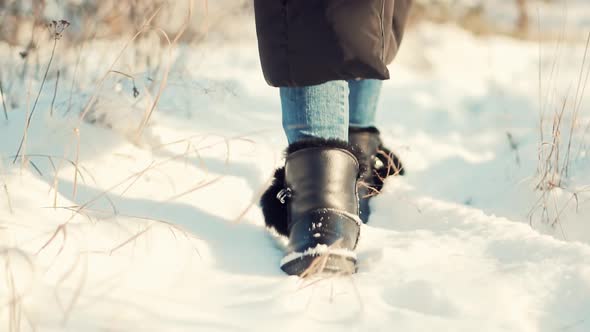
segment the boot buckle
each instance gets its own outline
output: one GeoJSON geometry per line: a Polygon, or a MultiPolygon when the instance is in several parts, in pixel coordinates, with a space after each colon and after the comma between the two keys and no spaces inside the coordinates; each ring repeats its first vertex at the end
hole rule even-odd
{"type": "Polygon", "coordinates": [[[276,196],[276,198],[283,204],[285,204],[287,199],[291,197],[292,197],[292,190],[289,188],[283,188],[276,196]]]}

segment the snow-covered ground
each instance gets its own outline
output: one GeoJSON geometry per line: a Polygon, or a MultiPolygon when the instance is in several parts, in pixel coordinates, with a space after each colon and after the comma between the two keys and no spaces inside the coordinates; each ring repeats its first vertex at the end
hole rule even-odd
{"type": "Polygon", "coordinates": [[[314,280],[285,276],[279,269],[282,242],[266,232],[257,202],[281,156],[286,141],[282,133],[277,90],[267,87],[260,72],[252,21],[244,24],[244,39],[229,43],[212,40],[197,47],[178,47],[173,50],[174,65],[150,125],[139,135],[136,131],[158,88],[169,54],[150,42],[127,50],[114,68],[134,78],[111,72],[103,87],[96,86],[126,41],[93,42],[67,50],[58,48],[52,68],[61,70],[52,116],[50,112],[58,74],[51,70],[28,130],[22,157],[14,159],[52,47],[47,45],[25,65],[16,48],[0,45],[0,59],[8,121],[0,118],[0,331],[430,331],[590,331],[590,229],[588,136],[589,102],[580,97],[588,93],[577,88],[584,55],[584,43],[539,43],[500,38],[479,39],[456,27],[422,24],[409,32],[398,61],[391,67],[393,78],[384,85],[379,118],[385,141],[403,157],[408,175],[388,181],[385,192],[373,201],[374,216],[362,232],[359,250],[360,271],[355,276],[314,280]],[[538,160],[570,160],[567,176],[540,181],[538,160]],[[564,99],[566,105],[560,128],[560,153],[550,154],[551,130],[564,99]],[[578,104],[570,157],[565,158],[573,115],[578,104]],[[562,186],[543,193],[536,184],[554,185],[559,178],[562,186]],[[79,112],[96,95],[84,122],[79,112]],[[133,97],[134,84],[140,94],[133,97]]]}

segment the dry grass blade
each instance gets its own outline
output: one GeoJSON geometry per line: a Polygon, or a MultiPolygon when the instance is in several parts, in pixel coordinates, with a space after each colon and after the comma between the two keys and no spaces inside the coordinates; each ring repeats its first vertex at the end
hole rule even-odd
{"type": "Polygon", "coordinates": [[[274,176],[269,176],[263,185],[253,197],[253,199],[247,207],[235,218],[233,222],[235,223],[239,223],[245,215],[249,212],[251,208],[259,202],[263,194],[274,179],[274,176]]]}
{"type": "MultiPolygon", "coordinates": [[[[390,174],[396,176],[401,175],[404,170],[403,171],[403,166],[399,167],[394,158],[392,153],[387,153],[387,152],[383,150],[378,150],[377,154],[383,157],[387,162],[387,172],[384,174],[390,174]]],[[[379,180],[384,181],[384,177],[379,180]]]]}
{"type": "MultiPolygon", "coordinates": [[[[364,188],[368,190],[368,193],[365,195],[359,198],[365,199],[379,195],[381,192],[376,188],[370,184],[367,183],[363,181],[360,181],[356,184],[360,187],[364,188]]],[[[381,179],[382,181],[384,180],[382,179],[381,179]]]]}
{"type": "Polygon", "coordinates": [[[82,293],[83,288],[86,283],[87,276],[88,270],[88,263],[86,258],[85,262],[85,266],[82,271],[84,272],[82,276],[80,281],[74,291],[74,293],[72,297],[65,308],[64,312],[64,316],[62,320],[62,324],[66,325],[65,324],[69,318],[70,315],[73,310],[74,307],[80,297],[82,293]]]}
{"type": "MultiPolygon", "coordinates": [[[[582,104],[582,102],[585,96],[586,87],[587,87],[590,77],[590,64],[588,64],[588,68],[586,72],[586,76],[582,85],[581,93],[579,95],[579,100],[576,100],[576,102],[574,106],[576,112],[579,112],[579,110],[582,104]]],[[[587,61],[588,53],[589,55],[590,43],[590,33],[589,31],[588,36],[586,42],[584,54],[584,59],[580,72],[580,78],[579,82],[581,82],[582,76],[584,69],[584,65],[587,61]]]]}
{"type": "MultiPolygon", "coordinates": [[[[162,161],[158,163],[152,163],[144,169],[127,177],[103,191],[94,197],[78,207],[74,212],[79,213],[93,203],[102,198],[105,197],[109,202],[112,206],[115,213],[116,213],[116,208],[113,203],[109,198],[108,200],[108,194],[112,192],[115,189],[131,180],[131,181],[135,181],[132,179],[139,177],[147,172],[147,171],[173,160],[183,157],[181,156],[174,156],[170,158],[162,161]]],[[[64,224],[66,224],[73,219],[73,215],[71,218],[67,220],[64,224]]],[[[208,184],[207,183],[202,185],[204,186],[208,184]]],[[[128,188],[124,189],[128,191],[128,188]]]]}
{"type": "MultiPolygon", "coordinates": [[[[142,220],[146,220],[152,222],[142,230],[106,252],[102,251],[94,252],[95,253],[99,253],[111,255],[116,251],[133,241],[137,240],[141,236],[145,234],[156,224],[161,224],[167,226],[175,240],[177,237],[175,231],[179,231],[188,242],[192,242],[191,234],[186,230],[179,226],[165,220],[149,217],[126,214],[116,213],[115,216],[120,217],[142,220]]],[[[58,207],[56,208],[66,210],[83,215],[89,219],[91,219],[89,216],[80,211],[78,206],[68,206],[64,207],[58,207]]],[[[108,212],[104,210],[86,208],[85,210],[90,211],[95,213],[108,214],[108,212]]],[[[202,257],[198,249],[193,245],[193,249],[199,257],[202,257]]]]}
{"type": "Polygon", "coordinates": [[[152,14],[142,25],[140,29],[128,40],[122,48],[117,55],[115,59],[111,64],[107,71],[102,77],[99,82],[98,85],[93,94],[86,104],[80,116],[80,121],[83,121],[85,117],[90,110],[92,106],[96,100],[98,93],[101,89],[110,73],[112,73],[116,64],[120,59],[131,43],[134,41],[149,28],[149,26],[154,19],[161,10],[163,6],[159,6],[152,14]]]}
{"type": "Polygon", "coordinates": [[[69,113],[71,109],[72,105],[74,88],[75,87],[76,79],[79,67],[81,56],[82,51],[84,46],[84,42],[79,48],[78,54],[77,56],[71,83],[69,96],[68,101],[68,105],[66,111],[65,110],[64,115],[69,113]]]}
{"type": "Polygon", "coordinates": [[[111,249],[109,254],[111,255],[116,251],[124,247],[128,244],[132,242],[141,236],[146,233],[152,228],[152,224],[146,226],[143,230],[137,233],[128,239],[123,242],[112,249],[111,249]]]}
{"type": "Polygon", "coordinates": [[[87,277],[88,267],[88,261],[87,256],[83,253],[79,253],[76,257],[76,259],[69,269],[61,276],[56,284],[55,291],[55,295],[56,301],[62,310],[64,314],[62,320],[62,324],[66,323],[70,315],[75,304],[81,295],[83,287],[85,283],[87,277]],[[82,270],[83,273],[79,282],[74,289],[74,293],[70,299],[65,306],[62,302],[61,298],[57,292],[60,287],[73,275],[77,268],[80,262],[80,257],[84,254],[84,266],[82,270]]]}
{"type": "Polygon", "coordinates": [[[55,53],[56,48],[57,46],[58,38],[54,38],[54,41],[50,57],[38,92],[32,108],[26,119],[25,133],[24,133],[15,156],[13,163],[15,163],[19,156],[23,147],[26,138],[26,134],[30,126],[31,121],[37,106],[39,99],[44,87],[55,53]]]}
{"type": "Polygon", "coordinates": [[[10,195],[8,189],[8,187],[6,183],[4,183],[3,186],[4,191],[6,196],[7,202],[8,207],[10,214],[14,214],[14,210],[13,209],[11,200],[10,195]]]}
{"type": "Polygon", "coordinates": [[[165,32],[161,31],[168,43],[169,51],[168,60],[164,74],[157,93],[150,107],[147,111],[138,129],[137,138],[141,137],[142,133],[149,122],[158,104],[162,94],[167,84],[169,73],[171,69],[172,65],[172,49],[178,42],[184,33],[187,29],[189,27],[193,12],[193,2],[189,0],[189,7],[187,17],[185,21],[173,40],[171,42],[170,40],[165,32]]]}
{"type": "MultiPolygon", "coordinates": [[[[343,261],[347,260],[347,257],[340,255],[334,255],[332,250],[341,248],[342,238],[329,246],[327,251],[315,257],[310,266],[299,276],[304,279],[312,277],[318,277],[322,279],[340,276],[352,275],[355,271],[354,270],[348,271],[342,271],[336,272],[325,270],[329,259],[342,259],[343,261]]],[[[344,266],[347,264],[343,264],[344,266]]]]}
{"type": "Polygon", "coordinates": [[[53,205],[54,207],[57,206],[57,202],[58,192],[59,179],[58,175],[63,163],[65,159],[66,158],[61,158],[57,168],[55,170],[53,180],[53,185],[52,185],[54,193],[53,201],[53,205]]]}
{"type": "Polygon", "coordinates": [[[572,144],[573,137],[575,136],[575,130],[577,122],[579,110],[582,102],[588,80],[588,76],[586,76],[585,82],[583,82],[584,78],[583,77],[585,67],[588,54],[588,50],[590,43],[590,33],[587,39],[583,58],[579,76],[577,84],[576,92],[574,98],[573,112],[572,116],[569,136],[565,159],[566,164],[562,169],[561,175],[566,178],[569,174],[569,167],[570,155],[572,144]]]}
{"type": "Polygon", "coordinates": [[[76,152],[74,166],[75,168],[73,186],[73,199],[76,200],[79,169],[78,164],[79,164],[80,144],[80,132],[79,128],[74,128],[74,132],[76,140],[76,152]]]}
{"type": "MultiPolygon", "coordinates": [[[[106,198],[113,208],[113,212],[117,213],[117,209],[113,203],[108,197],[108,194],[118,187],[132,180],[132,185],[135,181],[149,170],[156,168],[170,161],[178,159],[183,157],[183,155],[176,155],[156,163],[153,162],[142,170],[129,176],[110,187],[83,204],[77,207],[76,211],[74,211],[76,214],[87,208],[91,204],[102,198],[106,198]]],[[[220,176],[209,181],[205,181],[200,183],[195,187],[171,199],[177,198],[209,185],[221,179],[224,176],[220,176]]],[[[55,235],[43,246],[40,251],[44,249],[55,237],[73,218],[73,216],[57,228],[55,235]]],[[[54,177],[54,194],[55,192],[53,206],[57,207],[58,177],[57,170],[54,177]]],[[[60,158],[60,165],[57,169],[61,168],[61,164],[66,158],[60,158]]],[[[69,161],[75,166],[77,162],[69,161]]],[[[130,185],[124,189],[127,191],[130,187],[130,185]]]]}
{"type": "Polygon", "coordinates": [[[57,94],[59,84],[60,76],[60,70],[57,71],[57,76],[55,85],[54,92],[50,108],[50,116],[53,117],[54,111],[54,106],[57,94]]]}
{"type": "MultiPolygon", "coordinates": [[[[577,107],[580,108],[582,104],[583,99],[585,95],[585,91],[590,78],[590,64],[589,64],[587,69],[583,87],[579,103],[578,101],[577,107]]],[[[584,130],[582,134],[582,138],[581,138],[577,153],[579,156],[582,151],[583,146],[585,145],[585,141],[586,135],[588,132],[590,128],[590,121],[589,121],[584,130]]],[[[586,47],[586,51],[587,53],[590,46],[590,34],[589,32],[586,47]]]]}
{"type": "MultiPolygon", "coordinates": [[[[84,175],[80,170],[84,170],[89,177],[96,183],[96,180],[92,173],[88,171],[88,169],[80,165],[76,168],[76,162],[62,156],[58,156],[45,154],[27,154],[23,156],[29,160],[32,158],[39,157],[47,158],[51,165],[54,172],[56,172],[61,166],[61,162],[66,162],[70,164],[77,169],[78,175],[83,182],[86,183],[86,179],[84,175]],[[60,160],[60,164],[56,167],[53,159],[57,159],[60,160]]],[[[13,158],[15,156],[9,156],[9,158],[13,158]]]]}
{"type": "MultiPolygon", "coordinates": [[[[119,217],[130,218],[134,219],[151,221],[157,223],[165,225],[171,229],[171,230],[175,230],[181,233],[186,239],[190,239],[190,233],[186,230],[179,226],[174,224],[169,221],[164,220],[150,217],[125,214],[118,213],[116,216],[119,217]]],[[[60,209],[64,209],[69,211],[76,212],[78,207],[74,206],[72,207],[57,207],[60,209]]],[[[108,211],[88,208],[85,210],[97,213],[101,213],[106,214],[108,211]]],[[[176,233],[172,232],[173,235],[176,239],[176,233]]]]}
{"type": "Polygon", "coordinates": [[[323,274],[329,258],[329,253],[325,253],[316,257],[315,258],[310,265],[300,276],[300,277],[304,279],[313,276],[318,276],[323,274]]]}
{"type": "MultiPolygon", "coordinates": [[[[538,102],[538,106],[540,110],[540,115],[539,132],[540,136],[539,138],[542,143],[544,140],[544,122],[543,101],[542,103],[543,97],[542,62],[542,50],[541,41],[538,41],[538,102]]],[[[541,33],[541,17],[540,10],[541,9],[537,8],[537,14],[538,30],[539,36],[541,33]]],[[[539,162],[542,158],[542,151],[539,151],[539,162]]]]}
{"type": "Polygon", "coordinates": [[[21,323],[20,314],[20,310],[21,310],[19,297],[17,293],[16,286],[15,277],[12,271],[10,257],[6,256],[5,260],[6,280],[7,287],[10,291],[9,317],[9,331],[20,331],[20,321],[21,323]]]}
{"type": "Polygon", "coordinates": [[[220,175],[216,177],[207,181],[202,181],[193,187],[183,192],[166,199],[166,201],[172,201],[201,189],[215,183],[220,180],[224,177],[224,175],[220,175]]]}
{"type": "Polygon", "coordinates": [[[28,160],[30,165],[32,166],[39,175],[40,176],[41,176],[42,178],[43,174],[39,168],[33,161],[29,160],[28,160]]]}
{"type": "Polygon", "coordinates": [[[63,240],[59,250],[57,254],[56,253],[56,257],[60,255],[64,248],[67,237],[66,229],[67,223],[67,222],[58,226],[51,236],[45,243],[35,254],[38,255],[47,247],[54,241],[60,233],[63,235],[63,240]]]}
{"type": "Polygon", "coordinates": [[[154,165],[155,161],[152,161],[149,166],[145,168],[145,169],[138,173],[136,177],[130,183],[121,193],[120,196],[124,196],[131,187],[154,165]]]}
{"type": "MultiPolygon", "coordinates": [[[[4,265],[6,285],[9,292],[9,296],[6,303],[1,304],[8,306],[8,331],[20,331],[21,322],[22,322],[21,314],[23,313],[22,304],[23,300],[27,294],[25,293],[19,293],[17,282],[22,282],[22,278],[16,278],[12,265],[12,257],[15,255],[24,260],[28,267],[31,274],[34,272],[34,265],[31,259],[24,251],[14,248],[0,248],[0,256],[4,257],[5,263],[4,265]]],[[[24,288],[31,292],[32,285],[24,288]]]]}
{"type": "Polygon", "coordinates": [[[7,120],[8,122],[8,114],[7,107],[5,102],[5,98],[3,86],[2,80],[0,80],[0,98],[2,98],[2,102],[3,110],[6,122],[7,120]]]}
{"type": "Polygon", "coordinates": [[[571,207],[571,202],[576,202],[575,209],[578,210],[579,204],[579,191],[573,191],[568,188],[570,177],[570,166],[574,158],[581,155],[586,132],[581,133],[577,130],[579,126],[580,112],[590,74],[590,66],[588,62],[590,43],[590,34],[587,35],[581,66],[577,79],[573,80],[560,102],[556,100],[560,95],[557,88],[557,81],[561,59],[563,37],[559,39],[556,46],[555,54],[552,60],[551,70],[547,90],[543,91],[541,68],[541,46],[539,46],[539,72],[540,128],[541,142],[539,147],[537,173],[538,178],[535,189],[539,191],[539,197],[533,205],[528,215],[530,224],[533,225],[534,218],[538,216],[541,221],[555,227],[559,227],[564,239],[567,238],[560,222],[567,209],[571,207]],[[549,136],[545,137],[546,120],[545,113],[553,105],[557,105],[553,115],[549,136]],[[574,144],[579,139],[577,155],[572,151],[574,144]],[[567,128],[564,128],[566,119],[570,119],[567,128]],[[563,197],[562,193],[571,194],[569,198],[563,197]],[[575,90],[571,88],[575,83],[575,90]]]}

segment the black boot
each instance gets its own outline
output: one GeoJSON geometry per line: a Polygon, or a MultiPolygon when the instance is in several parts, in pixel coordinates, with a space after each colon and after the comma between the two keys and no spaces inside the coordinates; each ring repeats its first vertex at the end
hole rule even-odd
{"type": "Polygon", "coordinates": [[[284,169],[277,170],[273,184],[263,195],[261,202],[267,226],[276,229],[278,233],[289,237],[288,253],[281,263],[281,268],[287,273],[293,275],[306,275],[322,273],[350,274],[356,272],[356,257],[354,253],[359,236],[360,226],[357,186],[360,172],[357,158],[347,143],[333,140],[311,139],[293,144],[288,149],[284,169]]]}
{"type": "Polygon", "coordinates": [[[381,192],[385,178],[392,175],[404,175],[405,172],[402,164],[398,157],[388,149],[383,146],[378,129],[374,127],[364,128],[357,128],[351,127],[349,130],[349,142],[355,151],[363,170],[359,184],[358,192],[360,201],[360,218],[366,224],[370,215],[370,211],[369,200],[381,192]]]}

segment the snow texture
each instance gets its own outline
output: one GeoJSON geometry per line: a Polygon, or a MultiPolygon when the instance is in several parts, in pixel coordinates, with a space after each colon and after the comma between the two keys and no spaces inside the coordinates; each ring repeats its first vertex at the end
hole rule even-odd
{"type": "Polygon", "coordinates": [[[245,38],[232,43],[215,41],[153,54],[162,45],[139,44],[126,51],[114,68],[134,78],[111,73],[102,88],[96,85],[123,46],[124,41],[93,41],[80,48],[59,48],[29,128],[22,157],[13,162],[52,47],[42,44],[40,51],[23,61],[16,48],[0,44],[1,77],[8,120],[0,116],[0,331],[449,331],[590,332],[590,231],[588,131],[588,100],[577,86],[584,56],[584,43],[527,42],[500,37],[480,39],[452,25],[421,24],[408,32],[399,59],[391,68],[393,78],[384,84],[378,121],[385,143],[401,155],[408,175],[388,179],[383,193],[372,201],[372,220],[362,227],[358,251],[359,273],[349,277],[306,279],[285,276],[279,268],[285,244],[266,230],[257,202],[281,160],[286,141],[281,128],[278,92],[265,84],[260,71],[252,20],[243,25],[245,38]],[[568,173],[559,173],[560,187],[552,187],[539,173],[539,156],[547,156],[552,127],[566,96],[559,161],[567,151],[570,124],[574,122],[568,173]],[[160,85],[164,64],[171,56],[174,62],[168,83],[149,125],[139,136],[136,132],[160,85]],[[79,117],[93,95],[98,96],[82,122],[79,117]],[[57,77],[56,69],[61,69],[55,102],[51,108],[57,77]]]}

